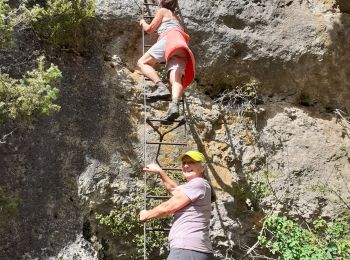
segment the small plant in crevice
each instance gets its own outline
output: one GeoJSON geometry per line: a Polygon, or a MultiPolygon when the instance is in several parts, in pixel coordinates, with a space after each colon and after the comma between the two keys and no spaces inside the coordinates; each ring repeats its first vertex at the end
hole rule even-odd
{"type": "MultiPolygon", "coordinates": [[[[237,189],[235,189],[235,198],[246,204],[250,209],[254,211],[258,211],[260,207],[260,201],[271,194],[271,191],[266,179],[264,179],[258,178],[258,176],[252,173],[249,173],[247,177],[247,183],[242,184],[244,183],[238,185],[237,189]]],[[[263,176],[266,178],[268,173],[263,173],[263,176]]]]}
{"type": "Polygon", "coordinates": [[[4,223],[8,224],[9,220],[14,218],[17,216],[18,212],[18,207],[20,203],[20,199],[18,195],[14,192],[10,191],[8,187],[6,187],[0,186],[0,225],[4,219],[4,223]]]}
{"type": "Polygon", "coordinates": [[[299,103],[300,105],[308,107],[313,105],[314,102],[312,100],[309,94],[305,93],[301,93],[303,94],[300,94],[299,99],[299,103]]]}
{"type": "Polygon", "coordinates": [[[262,181],[252,181],[254,182],[250,183],[251,190],[253,194],[255,199],[257,200],[261,200],[261,199],[266,197],[270,195],[271,193],[270,188],[266,182],[262,181]]]}
{"type": "Polygon", "coordinates": [[[237,87],[233,89],[227,89],[222,93],[217,96],[214,100],[224,111],[236,114],[238,116],[242,117],[248,114],[254,113],[258,112],[257,106],[258,96],[258,89],[259,85],[256,80],[251,80],[251,81],[243,85],[237,87]]]}
{"type": "Polygon", "coordinates": [[[163,65],[161,67],[160,65],[157,71],[157,73],[162,82],[167,82],[168,78],[167,77],[167,67],[163,65]]]}

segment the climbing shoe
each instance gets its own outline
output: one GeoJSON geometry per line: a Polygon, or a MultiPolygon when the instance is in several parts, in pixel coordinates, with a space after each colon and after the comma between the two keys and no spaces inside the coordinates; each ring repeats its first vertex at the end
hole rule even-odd
{"type": "Polygon", "coordinates": [[[165,122],[173,121],[179,117],[180,115],[179,110],[179,106],[178,102],[171,102],[168,109],[167,114],[165,116],[160,119],[165,122]]]}
{"type": "Polygon", "coordinates": [[[151,93],[146,95],[146,99],[151,100],[169,99],[171,95],[170,91],[168,89],[164,83],[160,81],[155,84],[156,88],[157,87],[155,91],[151,93]]]}

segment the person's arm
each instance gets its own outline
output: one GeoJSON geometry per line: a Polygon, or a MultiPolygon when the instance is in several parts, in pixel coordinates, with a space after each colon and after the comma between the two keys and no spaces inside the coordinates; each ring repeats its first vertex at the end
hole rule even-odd
{"type": "Polygon", "coordinates": [[[163,169],[161,169],[159,165],[155,164],[149,164],[142,170],[149,172],[153,172],[158,173],[162,180],[167,190],[171,193],[173,193],[173,192],[178,185],[175,181],[170,178],[163,169]]]}
{"type": "Polygon", "coordinates": [[[191,203],[191,201],[181,190],[177,189],[174,192],[174,196],[167,201],[162,203],[156,207],[150,210],[142,210],[140,213],[140,221],[146,221],[155,218],[167,216],[172,214],[178,210],[186,206],[191,203]]]}
{"type": "Polygon", "coordinates": [[[143,28],[144,31],[150,34],[154,32],[159,26],[162,23],[164,10],[162,8],[158,10],[155,16],[149,25],[144,19],[142,19],[140,20],[140,24],[143,28]]]}

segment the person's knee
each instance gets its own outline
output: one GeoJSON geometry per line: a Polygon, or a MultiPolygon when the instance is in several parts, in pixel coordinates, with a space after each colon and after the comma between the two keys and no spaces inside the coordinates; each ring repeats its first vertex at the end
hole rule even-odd
{"type": "Polygon", "coordinates": [[[144,65],[144,63],[141,57],[137,62],[138,69],[139,67],[141,69],[144,65]]]}

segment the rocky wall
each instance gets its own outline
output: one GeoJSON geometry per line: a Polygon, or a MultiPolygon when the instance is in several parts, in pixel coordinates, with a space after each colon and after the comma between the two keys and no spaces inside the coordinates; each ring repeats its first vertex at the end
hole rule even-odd
{"type": "MultiPolygon", "coordinates": [[[[346,1],[227,1],[190,1],[179,1],[180,10],[191,38],[191,47],[197,59],[196,81],[187,92],[186,107],[190,148],[199,148],[210,161],[210,176],[220,199],[213,205],[211,235],[217,259],[238,259],[255,243],[265,214],[284,213],[292,218],[310,221],[319,216],[328,219],[344,210],[344,202],[349,196],[350,150],[348,112],[349,114],[349,16],[346,12],[346,1]],[[253,111],[242,111],[243,104],[238,102],[229,110],[216,104],[219,94],[246,83],[252,79],[259,80],[258,99],[253,111]]],[[[143,117],[142,82],[135,65],[141,54],[140,9],[140,1],[104,1],[97,2],[96,35],[97,44],[89,57],[77,56],[73,53],[60,52],[50,55],[50,59],[60,67],[64,76],[58,103],[62,106],[61,111],[52,117],[42,119],[26,130],[18,129],[0,148],[1,189],[9,192],[7,205],[14,201],[16,209],[0,221],[0,228],[4,238],[0,240],[0,259],[128,259],[129,248],[123,248],[119,239],[111,236],[96,220],[95,213],[107,213],[114,206],[124,203],[141,192],[139,179],[143,162],[143,117]]],[[[155,115],[162,115],[166,109],[166,104],[156,102],[152,107],[155,115]]],[[[33,51],[19,47],[12,54],[25,56],[33,51]]],[[[180,153],[167,150],[163,154],[171,161],[180,153]]],[[[8,66],[11,60],[11,53],[1,59],[2,66],[8,66]]],[[[20,67],[12,66],[10,72],[14,75],[20,75],[20,67]]],[[[146,161],[155,160],[150,154],[146,161]]],[[[177,139],[175,134],[170,136],[170,140],[177,139]]]]}

